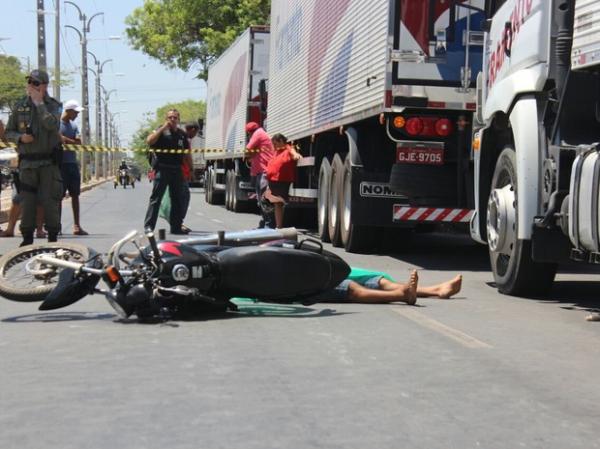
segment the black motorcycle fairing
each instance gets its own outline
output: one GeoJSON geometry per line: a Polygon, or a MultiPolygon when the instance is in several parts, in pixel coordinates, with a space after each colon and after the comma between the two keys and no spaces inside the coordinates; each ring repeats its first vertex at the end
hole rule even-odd
{"type": "Polygon", "coordinates": [[[39,310],[52,310],[68,306],[76,302],[85,296],[93,292],[100,279],[99,276],[88,274],[76,276],[76,271],[70,268],[65,268],[60,272],[58,282],[56,286],[46,297],[39,307],[39,310]]]}
{"type": "Polygon", "coordinates": [[[211,289],[215,281],[213,268],[214,260],[213,251],[219,251],[220,247],[211,246],[210,251],[201,251],[197,248],[177,241],[169,241],[159,241],[158,246],[161,253],[162,264],[159,276],[160,284],[166,287],[172,287],[176,285],[182,285],[202,291],[207,291],[211,289]],[[177,277],[176,272],[185,274],[187,268],[187,276],[177,277]],[[186,269],[181,269],[182,264],[186,269]]]}
{"type": "Polygon", "coordinates": [[[216,264],[219,268],[219,281],[214,288],[229,297],[239,296],[249,297],[261,300],[301,300],[327,290],[333,289],[347,277],[351,268],[337,255],[324,251],[262,246],[264,247],[240,247],[228,249],[215,254],[216,264]]]}

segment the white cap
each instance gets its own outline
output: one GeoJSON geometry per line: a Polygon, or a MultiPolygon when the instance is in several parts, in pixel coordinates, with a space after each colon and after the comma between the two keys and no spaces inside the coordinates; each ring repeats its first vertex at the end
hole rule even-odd
{"type": "Polygon", "coordinates": [[[75,100],[69,100],[64,103],[63,108],[65,111],[68,110],[74,110],[78,112],[80,112],[84,110],[84,108],[80,106],[78,102],[75,100]]]}

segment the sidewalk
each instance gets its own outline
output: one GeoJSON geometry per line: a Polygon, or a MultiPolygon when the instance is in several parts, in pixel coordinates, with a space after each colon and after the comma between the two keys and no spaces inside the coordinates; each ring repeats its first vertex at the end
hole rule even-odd
{"type": "MultiPolygon", "coordinates": [[[[8,213],[11,207],[12,203],[12,189],[8,188],[10,189],[3,190],[0,199],[0,223],[6,223],[8,219],[8,213]]],[[[94,179],[82,184],[81,189],[82,193],[91,189],[106,182],[113,181],[115,176],[111,176],[107,178],[94,179]]],[[[68,201],[68,197],[64,199],[68,201]]]]}

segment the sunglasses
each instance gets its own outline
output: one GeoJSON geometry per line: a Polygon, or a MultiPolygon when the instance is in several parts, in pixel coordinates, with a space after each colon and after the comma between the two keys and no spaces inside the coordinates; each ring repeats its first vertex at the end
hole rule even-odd
{"type": "Polygon", "coordinates": [[[28,82],[28,84],[32,85],[36,87],[39,87],[42,83],[38,82],[40,81],[29,79],[28,82]]]}

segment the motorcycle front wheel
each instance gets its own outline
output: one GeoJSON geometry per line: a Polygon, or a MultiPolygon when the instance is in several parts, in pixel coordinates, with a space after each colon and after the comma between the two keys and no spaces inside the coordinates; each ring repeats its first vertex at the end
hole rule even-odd
{"type": "Polygon", "coordinates": [[[65,243],[50,243],[31,245],[16,249],[7,253],[0,258],[0,295],[11,300],[22,302],[43,301],[49,292],[53,290],[58,281],[59,275],[63,268],[51,266],[35,261],[35,256],[46,254],[72,262],[85,263],[90,257],[90,252],[88,248],[82,245],[65,243]]]}

